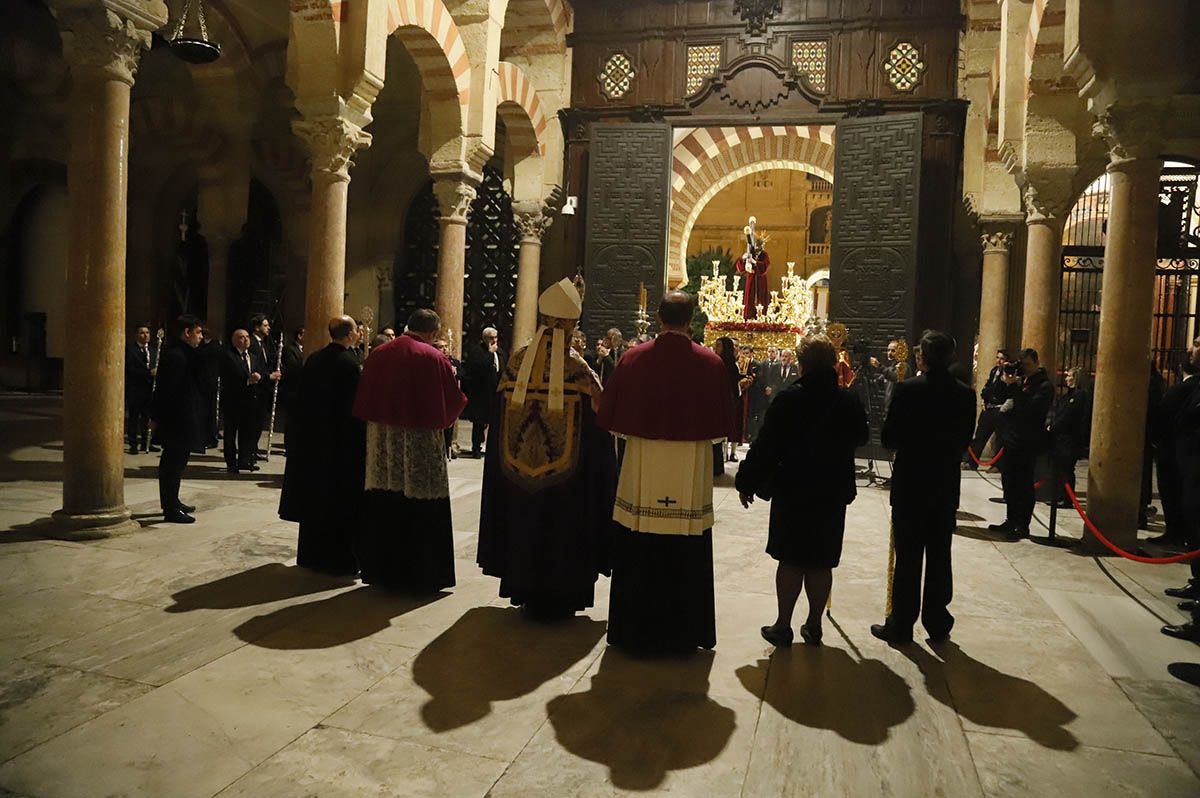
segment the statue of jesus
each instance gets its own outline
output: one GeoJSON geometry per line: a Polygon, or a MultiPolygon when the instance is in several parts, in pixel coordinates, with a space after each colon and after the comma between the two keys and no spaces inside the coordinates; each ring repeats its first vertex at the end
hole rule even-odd
{"type": "Polygon", "coordinates": [[[756,217],[750,216],[748,225],[744,229],[746,240],[746,252],[734,263],[738,273],[744,275],[743,317],[748,320],[757,318],[760,306],[765,309],[770,301],[768,284],[766,275],[770,264],[769,256],[764,248],[770,237],[765,234],[759,235],[756,228],[756,217]]]}

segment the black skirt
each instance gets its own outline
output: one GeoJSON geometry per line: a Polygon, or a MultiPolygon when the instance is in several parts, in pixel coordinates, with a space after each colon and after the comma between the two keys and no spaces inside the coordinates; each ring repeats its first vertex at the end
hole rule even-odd
{"type": "Polygon", "coordinates": [[[423,500],[411,499],[398,492],[370,489],[364,495],[363,530],[359,546],[359,558],[362,582],[408,592],[435,592],[455,585],[453,536],[450,498],[423,500]]]}
{"type": "Polygon", "coordinates": [[[714,647],[716,642],[712,539],[711,528],[698,535],[666,535],[635,532],[614,523],[615,535],[610,597],[608,640],[610,644],[645,653],[674,653],[714,647]]]}
{"type": "Polygon", "coordinates": [[[803,508],[791,507],[777,497],[772,503],[768,541],[766,552],[775,560],[802,568],[836,568],[840,561],[845,527],[846,505],[838,503],[831,505],[807,505],[803,508]]]}

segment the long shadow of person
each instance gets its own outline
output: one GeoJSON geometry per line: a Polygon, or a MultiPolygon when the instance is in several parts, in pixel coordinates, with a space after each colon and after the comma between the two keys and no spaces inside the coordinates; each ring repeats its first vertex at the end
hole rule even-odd
{"type": "Polygon", "coordinates": [[[896,649],[918,666],[924,677],[929,694],[956,711],[960,716],[977,725],[995,729],[1012,729],[1021,732],[1038,744],[1055,750],[1072,751],[1079,747],[1079,742],[1065,726],[1077,717],[1075,712],[1034,682],[1002,672],[969,656],[954,642],[938,644],[937,652],[940,659],[922,647],[913,644],[896,649]]]}
{"type": "Polygon", "coordinates": [[[844,649],[825,646],[817,648],[778,649],[771,660],[761,659],[753,666],[744,666],[737,671],[738,678],[750,693],[756,693],[766,679],[765,701],[789,720],[810,728],[831,730],[846,740],[867,745],[880,745],[888,739],[891,728],[906,721],[916,711],[910,688],[906,681],[880,661],[872,659],[854,659],[844,649]]]}
{"type": "Polygon", "coordinates": [[[206,583],[187,588],[172,595],[174,604],[166,608],[167,613],[180,613],[200,609],[230,609],[258,605],[323,592],[352,584],[350,579],[326,576],[295,566],[288,566],[281,563],[268,563],[206,583]]]}
{"type": "Polygon", "coordinates": [[[563,674],[592,651],[604,633],[606,624],[584,616],[576,616],[563,622],[548,624],[531,623],[515,608],[477,607],[469,610],[419,653],[412,666],[413,680],[431,696],[421,709],[421,718],[429,729],[441,733],[467,725],[489,715],[493,702],[509,700],[531,693],[547,681],[563,674]]]}
{"type": "Polygon", "coordinates": [[[343,592],[325,599],[285,607],[247,620],[233,630],[237,638],[261,647],[279,650],[298,650],[332,648],[369,637],[389,627],[393,619],[445,597],[450,593],[414,596],[394,593],[380,587],[364,587],[343,592]]]}
{"type": "Polygon", "coordinates": [[[619,789],[645,791],[661,786],[670,771],[693,768],[715,759],[726,747],[736,726],[734,710],[721,705],[707,695],[713,652],[702,652],[683,658],[637,660],[611,647],[605,651],[587,692],[566,694],[555,698],[546,705],[558,742],[573,755],[607,766],[611,783],[619,789]]]}

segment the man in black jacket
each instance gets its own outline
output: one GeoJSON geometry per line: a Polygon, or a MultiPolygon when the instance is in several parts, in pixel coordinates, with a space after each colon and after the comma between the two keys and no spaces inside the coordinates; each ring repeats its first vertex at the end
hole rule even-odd
{"type": "Polygon", "coordinates": [[[258,406],[258,386],[267,372],[266,366],[251,348],[250,336],[245,329],[237,329],[232,336],[232,349],[222,364],[221,389],[221,407],[224,419],[224,455],[228,472],[234,475],[241,470],[256,471],[260,468],[255,463],[255,454],[261,430],[258,406]]]}
{"type": "Polygon", "coordinates": [[[298,381],[304,361],[304,352],[303,347],[304,327],[300,326],[293,331],[292,340],[285,345],[282,353],[278,397],[278,408],[282,410],[284,421],[284,445],[286,451],[287,433],[292,424],[293,408],[295,404],[298,387],[298,381]]]}
{"type": "Polygon", "coordinates": [[[1040,367],[1038,351],[1027,347],[1021,353],[1019,359],[1021,375],[1005,373],[1002,379],[1008,390],[1007,397],[1000,409],[1003,419],[1001,423],[1001,442],[1005,449],[1001,462],[1003,496],[1007,505],[1007,517],[1003,523],[989,525],[989,530],[1002,532],[1012,541],[1028,536],[1035,503],[1035,467],[1037,456],[1048,447],[1047,419],[1054,397],[1054,391],[1045,369],[1040,367]]]}
{"type": "MultiPolygon", "coordinates": [[[[971,448],[976,458],[981,458],[988,443],[997,431],[1000,418],[999,409],[1005,399],[1006,387],[1003,381],[1004,367],[1011,361],[1007,350],[1001,349],[995,353],[995,362],[980,393],[983,403],[983,409],[979,417],[971,448]]],[[[978,466],[969,452],[964,460],[964,466],[970,470],[977,470],[978,466]]]]}
{"type": "Polygon", "coordinates": [[[919,615],[932,642],[947,640],[955,619],[947,609],[952,597],[951,545],[960,493],[960,463],[975,425],[975,394],[948,372],[955,355],[955,342],[943,332],[925,331],[917,349],[917,366],[922,375],[896,384],[882,430],[882,445],[895,451],[891,494],[892,520],[895,555],[891,613],[884,623],[870,627],[873,635],[894,645],[910,644],[914,625],[919,615]],[[921,588],[922,560],[926,569],[923,596],[921,588]]]}
{"type": "Polygon", "coordinates": [[[182,474],[192,450],[203,449],[204,438],[201,391],[203,365],[197,350],[203,336],[201,320],[185,314],[176,321],[180,331],[178,340],[162,353],[157,382],[151,403],[151,418],[163,447],[158,474],[161,507],[167,522],[189,524],[196,520],[190,514],[196,509],[179,501],[179,491],[182,474]]]}
{"type": "Polygon", "coordinates": [[[487,426],[490,420],[500,378],[506,364],[506,355],[498,344],[498,330],[488,327],[483,330],[481,342],[465,354],[460,377],[463,391],[468,396],[468,405],[462,417],[472,422],[472,446],[471,457],[481,458],[487,426]]]}
{"type": "Polygon", "coordinates": [[[148,435],[149,409],[154,380],[158,365],[156,347],[151,341],[150,326],[140,323],[135,329],[135,340],[127,345],[125,361],[125,392],[127,431],[130,454],[136,454],[140,451],[158,451],[157,447],[151,447],[148,435]]]}

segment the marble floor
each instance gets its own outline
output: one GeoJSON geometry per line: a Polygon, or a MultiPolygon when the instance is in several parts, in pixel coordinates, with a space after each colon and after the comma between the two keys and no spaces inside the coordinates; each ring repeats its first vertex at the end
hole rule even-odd
{"type": "MultiPolygon", "coordinates": [[[[727,480],[718,487],[715,544],[718,644],[714,652],[677,659],[632,659],[604,645],[608,582],[600,580],[596,608],[566,624],[534,625],[496,598],[497,584],[473,565],[482,464],[466,459],[451,463],[458,586],[438,597],[417,600],[305,573],[294,565],[295,526],[276,518],[282,462],[277,456],[258,474],[228,478],[216,453],[197,459],[186,475],[182,497],[199,508],[195,526],[158,524],[154,458],[126,455],[126,498],[144,528],[130,536],[87,542],[47,539],[41,521],[61,504],[61,399],[0,396],[0,796],[280,796],[602,796],[628,793],[691,796],[1198,796],[1200,788],[1200,690],[1168,675],[1170,662],[1200,662],[1200,647],[1160,636],[1158,626],[1183,619],[1161,590],[1186,578],[1185,568],[1092,558],[1031,542],[998,542],[985,527],[1002,516],[997,476],[966,474],[955,550],[957,626],[950,646],[890,649],[867,632],[882,617],[887,551],[887,493],[866,487],[852,508],[823,648],[771,649],[757,634],[773,613],[773,564],[763,552],[767,506],[742,510],[727,480]]],[[[1080,522],[1066,519],[1059,530],[1077,537],[1080,522]]]]}

